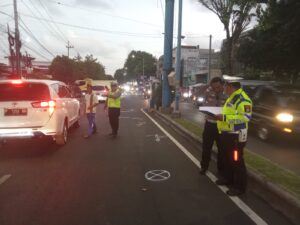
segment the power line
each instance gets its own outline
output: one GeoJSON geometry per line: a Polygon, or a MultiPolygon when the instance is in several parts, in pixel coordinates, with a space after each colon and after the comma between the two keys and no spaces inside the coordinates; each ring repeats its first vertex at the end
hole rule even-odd
{"type": "Polygon", "coordinates": [[[39,41],[34,35],[31,31],[21,19],[20,20],[23,25],[23,27],[20,23],[20,27],[32,38],[46,51],[52,56],[55,57],[54,54],[53,54],[39,41]]]}
{"type": "MultiPolygon", "coordinates": [[[[41,0],[39,0],[39,1],[41,5],[44,9],[47,14],[53,23],[56,28],[58,32],[61,36],[62,37],[64,38],[65,42],[67,42],[69,47],[69,41],[68,38],[67,38],[59,27],[55,22],[53,19],[53,18],[49,12],[49,11],[42,2],[41,0]]],[[[72,47],[77,53],[78,55],[79,53],[73,45],[72,47]]]]}
{"type": "Polygon", "coordinates": [[[24,48],[26,48],[30,50],[41,57],[42,58],[46,59],[47,61],[51,61],[51,60],[37,51],[30,47],[26,44],[24,44],[24,48]]]}
{"type": "Polygon", "coordinates": [[[66,39],[66,37],[58,26],[54,21],[52,16],[51,15],[48,11],[46,7],[44,5],[41,0],[39,0],[39,1],[41,5],[45,11],[46,13],[49,17],[53,23],[58,32],[65,41],[66,43],[68,39],[67,37],[66,39]]]}
{"type": "Polygon", "coordinates": [[[63,3],[53,0],[49,0],[49,2],[52,2],[58,5],[68,7],[82,10],[94,13],[99,14],[106,16],[112,17],[129,21],[142,24],[151,26],[156,27],[160,27],[159,25],[153,24],[146,22],[137,20],[130,18],[114,15],[98,11],[85,8],[76,6],[63,3]]]}
{"type": "MultiPolygon", "coordinates": [[[[43,21],[47,26],[49,28],[49,32],[50,31],[58,32],[53,28],[55,28],[52,24],[48,22],[43,20],[43,21]]],[[[42,17],[44,17],[44,16],[40,11],[31,0],[29,0],[31,4],[39,15],[42,17]]],[[[59,33],[57,36],[57,38],[58,38],[63,41],[64,44],[66,42],[64,38],[63,39],[59,33]]],[[[34,16],[36,16],[34,12],[26,5],[24,1],[22,1],[24,5],[28,8],[29,8],[29,9],[33,15],[34,16]]],[[[41,19],[39,22],[42,23],[41,19]]]]}
{"type": "Polygon", "coordinates": [[[51,21],[47,19],[33,16],[22,13],[20,13],[21,15],[32,18],[40,20],[42,20],[50,22],[55,22],[55,23],[70,27],[87,30],[100,32],[105,33],[120,35],[129,36],[147,37],[150,38],[161,38],[161,35],[159,34],[149,34],[137,33],[133,33],[118,31],[107,30],[105,29],[94,28],[82,26],[70,24],[65,23],[56,21],[51,21]]]}

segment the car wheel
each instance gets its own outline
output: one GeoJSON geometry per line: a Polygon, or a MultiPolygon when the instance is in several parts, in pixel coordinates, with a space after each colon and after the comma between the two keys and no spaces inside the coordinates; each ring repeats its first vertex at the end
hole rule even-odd
{"type": "Polygon", "coordinates": [[[68,132],[68,128],[66,122],[65,122],[63,127],[62,134],[56,136],[55,141],[57,145],[65,145],[67,142],[68,132]]]}
{"type": "Polygon", "coordinates": [[[257,134],[260,139],[264,141],[267,141],[270,137],[270,131],[266,126],[262,125],[258,127],[257,134]]]}

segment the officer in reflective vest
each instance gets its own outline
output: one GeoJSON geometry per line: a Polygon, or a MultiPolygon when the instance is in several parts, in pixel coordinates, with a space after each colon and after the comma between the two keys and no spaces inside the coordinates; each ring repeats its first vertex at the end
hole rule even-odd
{"type": "Polygon", "coordinates": [[[240,82],[227,80],[224,89],[225,93],[229,96],[224,105],[222,115],[217,115],[217,124],[218,130],[221,135],[221,150],[222,158],[224,161],[225,170],[222,177],[215,182],[219,185],[231,185],[232,187],[227,192],[228,195],[233,196],[245,193],[247,185],[247,173],[243,156],[243,150],[246,144],[248,128],[248,122],[250,121],[252,112],[252,101],[248,96],[241,88],[240,82]]]}
{"type": "Polygon", "coordinates": [[[108,106],[108,113],[110,125],[112,129],[112,131],[109,135],[113,137],[113,138],[117,136],[119,127],[119,121],[121,102],[120,98],[121,94],[121,90],[118,87],[117,83],[116,82],[112,82],[111,85],[111,89],[108,93],[107,100],[105,106],[105,110],[108,106]]]}

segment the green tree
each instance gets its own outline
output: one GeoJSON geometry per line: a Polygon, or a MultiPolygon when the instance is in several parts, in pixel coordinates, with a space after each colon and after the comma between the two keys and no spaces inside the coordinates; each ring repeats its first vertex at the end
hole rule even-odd
{"type": "Polygon", "coordinates": [[[124,68],[127,68],[127,76],[128,80],[135,80],[140,79],[144,72],[145,77],[149,77],[155,75],[156,71],[156,58],[151,54],[146,52],[140,51],[131,51],[128,56],[124,65],[124,68]]]}
{"type": "Polygon", "coordinates": [[[122,68],[118,69],[115,71],[114,77],[118,82],[119,83],[124,83],[124,82],[126,79],[126,70],[122,68]]]}
{"type": "Polygon", "coordinates": [[[56,56],[53,60],[49,68],[50,75],[51,73],[52,75],[54,80],[59,80],[64,82],[69,83],[77,79],[77,77],[75,77],[75,67],[74,60],[70,59],[66,56],[56,56]]]}
{"type": "Polygon", "coordinates": [[[102,79],[112,79],[112,77],[105,75],[105,69],[103,65],[96,61],[98,60],[92,56],[94,55],[87,55],[83,61],[79,54],[75,59],[70,59],[66,56],[59,56],[55,57],[50,66],[49,71],[53,76],[53,79],[63,81],[68,83],[73,81],[79,79],[89,78],[97,80],[102,79]]]}
{"type": "Polygon", "coordinates": [[[84,62],[83,60],[83,65],[85,73],[89,78],[97,80],[105,79],[105,69],[103,65],[101,63],[97,62],[97,58],[94,58],[92,54],[86,56],[84,62]]]}
{"type": "Polygon", "coordinates": [[[257,0],[197,0],[201,3],[208,9],[218,16],[224,27],[226,34],[226,39],[223,43],[222,50],[222,54],[223,72],[231,75],[235,73],[233,65],[235,61],[235,54],[236,46],[240,37],[241,33],[245,30],[250,23],[252,19],[256,14],[253,12],[260,11],[260,5],[257,0]]]}
{"type": "Polygon", "coordinates": [[[245,36],[241,41],[237,56],[239,61],[245,64],[246,66],[256,68],[265,71],[273,71],[274,76],[278,79],[282,80],[287,74],[291,81],[295,83],[299,77],[300,67],[299,61],[300,43],[300,2],[297,0],[284,0],[278,1],[274,0],[270,0],[266,9],[260,17],[258,25],[245,36]]]}

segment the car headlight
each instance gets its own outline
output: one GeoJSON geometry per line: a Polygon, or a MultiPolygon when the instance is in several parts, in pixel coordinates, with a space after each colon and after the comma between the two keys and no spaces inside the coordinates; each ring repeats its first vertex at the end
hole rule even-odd
{"type": "Polygon", "coordinates": [[[283,122],[292,122],[294,118],[292,117],[294,116],[288,113],[281,113],[277,115],[276,118],[278,121],[283,122]]]}
{"type": "Polygon", "coordinates": [[[189,95],[186,91],[184,94],[183,92],[183,97],[186,98],[190,97],[189,96],[189,95]]]}
{"type": "Polygon", "coordinates": [[[199,102],[203,102],[204,100],[204,98],[202,97],[200,97],[196,100],[199,102]]]}

